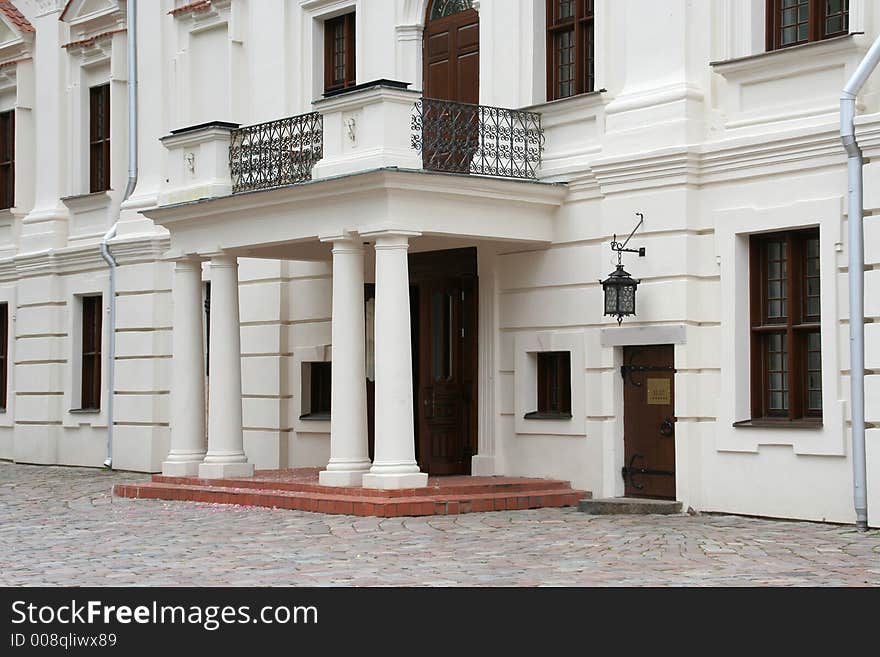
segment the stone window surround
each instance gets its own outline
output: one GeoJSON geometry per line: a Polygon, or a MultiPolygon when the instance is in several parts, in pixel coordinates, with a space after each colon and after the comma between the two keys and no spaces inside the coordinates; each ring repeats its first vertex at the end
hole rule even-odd
{"type": "Polygon", "coordinates": [[[521,332],[516,335],[514,343],[514,390],[515,434],[520,435],[554,435],[586,437],[586,427],[585,378],[585,331],[550,330],[521,332]],[[557,419],[526,419],[526,415],[537,408],[537,353],[568,350],[571,357],[571,418],[557,419]]]}
{"type": "Polygon", "coordinates": [[[727,452],[758,452],[762,445],[782,445],[792,447],[796,455],[844,456],[846,452],[845,402],[837,398],[841,356],[838,340],[839,324],[837,319],[839,302],[837,261],[843,244],[842,227],[844,200],[841,196],[796,202],[785,206],[736,208],[720,211],[717,219],[716,252],[721,264],[721,297],[736,301],[723,307],[721,334],[721,385],[719,399],[734,402],[719,405],[716,450],[727,452]],[[781,426],[740,426],[732,428],[734,424],[751,418],[751,382],[750,359],[734,358],[735,353],[750,353],[749,237],[753,234],[813,227],[818,226],[820,231],[821,323],[823,371],[823,421],[820,427],[809,429],[781,426]]]}
{"type": "Polygon", "coordinates": [[[311,59],[311,67],[305,61],[302,69],[305,74],[302,80],[302,98],[304,103],[309,103],[315,99],[320,99],[324,93],[324,24],[327,20],[350,13],[355,13],[355,81],[359,80],[358,68],[363,56],[361,51],[363,39],[356,37],[362,30],[361,19],[360,0],[300,0],[301,9],[303,13],[301,27],[302,54],[311,59]]]}
{"type": "Polygon", "coordinates": [[[0,412],[0,427],[13,427],[15,414],[15,369],[14,364],[16,360],[15,356],[16,334],[15,326],[16,322],[16,288],[12,286],[1,286],[0,291],[0,303],[7,303],[8,313],[7,372],[7,399],[5,411],[0,412]]]}
{"type": "Polygon", "coordinates": [[[101,370],[102,384],[101,407],[99,411],[79,412],[81,389],[82,312],[82,297],[101,295],[105,309],[109,293],[108,282],[103,280],[99,285],[94,279],[81,279],[72,282],[68,294],[68,316],[65,375],[63,379],[66,383],[63,396],[62,423],[64,427],[73,428],[85,425],[95,428],[107,428],[107,416],[108,394],[105,384],[109,376],[107,358],[109,347],[108,324],[105,317],[102,323],[102,366],[101,370]]]}
{"type": "Polygon", "coordinates": [[[332,362],[332,348],[330,344],[294,348],[291,376],[291,388],[295,405],[292,414],[293,428],[296,433],[319,434],[330,434],[330,419],[313,420],[300,417],[305,413],[304,402],[310,396],[310,389],[303,375],[303,364],[313,362],[332,362]]]}
{"type": "MultiPolygon", "coordinates": [[[[723,0],[720,6],[721,29],[716,46],[713,50],[713,59],[724,61],[766,53],[766,0],[723,0]]],[[[864,30],[866,19],[866,0],[850,0],[849,19],[849,33],[855,33],[864,30]]]]}

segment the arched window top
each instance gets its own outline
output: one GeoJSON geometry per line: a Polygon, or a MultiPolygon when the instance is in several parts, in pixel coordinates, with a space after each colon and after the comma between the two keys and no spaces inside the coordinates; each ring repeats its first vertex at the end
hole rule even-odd
{"type": "Polygon", "coordinates": [[[429,20],[433,20],[443,18],[461,12],[468,10],[473,8],[472,0],[435,0],[432,4],[430,13],[429,20]]]}

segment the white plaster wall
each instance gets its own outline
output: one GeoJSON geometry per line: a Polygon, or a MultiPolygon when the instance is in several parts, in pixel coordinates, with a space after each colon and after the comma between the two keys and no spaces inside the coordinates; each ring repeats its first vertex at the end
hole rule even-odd
{"type": "MultiPolygon", "coordinates": [[[[653,2],[597,0],[596,81],[603,92],[546,104],[543,5],[540,0],[481,0],[481,103],[540,110],[547,136],[543,179],[568,183],[566,201],[553,217],[551,229],[520,230],[532,237],[486,261],[493,284],[482,287],[481,305],[493,307],[492,355],[485,381],[494,385],[490,414],[480,427],[494,427],[494,472],[563,478],[598,495],[622,494],[620,347],[603,347],[599,335],[615,322],[601,316],[600,280],[614,268],[608,242],[631,231],[638,211],[646,223],[635,239],[649,255],[626,263],[641,281],[638,316],[626,322],[628,327],[684,327],[685,341],[675,347],[678,498],[697,509],[848,522],[853,519],[848,428],[845,169],[835,125],[838,90],[878,31],[878,13],[868,0],[851,0],[852,29],[866,34],[762,56],[763,1],[653,2]],[[816,436],[732,428],[743,413],[742,388],[748,377],[740,344],[744,282],[741,247],[749,231],[817,224],[822,229],[825,426],[816,436]],[[570,428],[524,433],[516,401],[530,381],[518,375],[518,344],[533,344],[540,334],[579,336],[584,364],[575,371],[582,409],[570,428]]],[[[358,83],[385,77],[421,85],[420,38],[425,0],[260,0],[215,0],[208,11],[168,15],[175,2],[141,1],[141,167],[139,188],[121,210],[115,449],[117,467],[156,471],[168,450],[168,400],[171,335],[170,265],[161,259],[169,236],[140,213],[155,204],[171,165],[158,139],[174,129],[209,119],[254,123],[310,111],[321,90],[321,20],[354,9],[358,12],[358,83]]],[[[106,433],[100,418],[71,418],[71,302],[84,288],[106,289],[106,272],[97,256],[97,230],[81,230],[62,198],[82,192],[76,158],[81,138],[75,88],[100,70],[115,82],[113,125],[123,126],[124,36],[115,35],[103,59],[69,53],[60,46],[73,39],[70,25],[28,3],[21,6],[37,28],[33,59],[17,65],[16,98],[22,149],[16,193],[22,204],[1,224],[0,285],[14,300],[10,409],[0,421],[0,457],[39,463],[101,464],[106,433]]],[[[330,342],[330,256],[324,263],[243,259],[240,268],[245,444],[249,457],[261,468],[324,464],[329,454],[327,427],[301,423],[299,366],[305,354],[326,353],[330,342]]],[[[871,215],[866,219],[868,420],[880,423],[880,351],[873,340],[880,312],[880,223],[871,215]]],[[[880,108],[875,77],[860,98],[860,133],[868,158],[880,148],[880,108]]],[[[474,217],[500,232],[513,214],[486,198],[473,202],[475,216],[447,224],[452,232],[473,234],[474,217]]],[[[880,508],[880,437],[868,430],[869,490],[874,525],[880,508]]],[[[373,211],[354,198],[326,208],[324,224],[373,211]]],[[[880,209],[880,168],[866,166],[866,210],[880,209]]],[[[114,197],[117,201],[125,180],[124,153],[114,149],[114,197]]],[[[207,221],[200,235],[217,241],[207,221]]],[[[528,223],[530,210],[521,209],[516,221],[528,223]]],[[[101,227],[118,218],[114,207],[101,227]]]]}

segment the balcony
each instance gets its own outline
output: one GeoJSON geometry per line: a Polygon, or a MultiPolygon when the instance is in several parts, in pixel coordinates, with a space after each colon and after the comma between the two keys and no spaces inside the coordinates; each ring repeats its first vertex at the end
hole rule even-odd
{"type": "Polygon", "coordinates": [[[229,163],[233,194],[273,188],[312,180],[313,167],[323,156],[323,118],[317,111],[305,114],[236,129],[230,132],[229,163]]]}
{"type": "Polygon", "coordinates": [[[424,98],[415,103],[412,118],[412,148],[421,151],[423,169],[431,171],[520,179],[537,180],[544,144],[544,136],[540,114],[532,112],[434,99],[424,98]]]}

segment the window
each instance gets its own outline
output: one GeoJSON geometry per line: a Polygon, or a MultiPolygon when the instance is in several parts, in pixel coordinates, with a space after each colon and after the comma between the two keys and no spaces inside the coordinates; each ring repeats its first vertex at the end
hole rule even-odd
{"type": "Polygon", "coordinates": [[[81,410],[99,410],[101,405],[102,323],[102,296],[97,296],[82,297],[82,343],[81,366],[81,410]]]}
{"type": "Polygon", "coordinates": [[[15,112],[13,110],[0,113],[0,209],[7,209],[14,206],[14,191],[15,183],[14,172],[15,150],[15,112]]]}
{"type": "Polygon", "coordinates": [[[822,411],[819,240],[818,228],[753,236],[750,244],[751,270],[752,419],[805,420],[821,420],[822,411]]]}
{"type": "Polygon", "coordinates": [[[355,14],[351,13],[333,19],[327,20],[324,27],[325,42],[324,57],[325,79],[325,92],[337,91],[356,85],[355,40],[355,14]]]}
{"type": "Polygon", "coordinates": [[[767,0],[766,13],[766,47],[769,51],[846,34],[849,29],[849,0],[767,0]]]}
{"type": "Polygon", "coordinates": [[[317,420],[329,419],[331,408],[331,384],[332,362],[309,362],[303,364],[303,390],[308,392],[308,398],[304,398],[303,413],[300,419],[317,420]]]}
{"type": "Polygon", "coordinates": [[[90,186],[90,193],[105,191],[110,189],[110,84],[105,84],[90,89],[90,186]]]}
{"type": "Polygon", "coordinates": [[[7,407],[8,369],[8,331],[9,319],[7,302],[0,304],[0,411],[5,411],[7,407]]]}
{"type": "Polygon", "coordinates": [[[554,100],[594,91],[594,0],[547,0],[547,62],[548,66],[547,83],[547,100],[554,100]]]}
{"type": "Polygon", "coordinates": [[[538,377],[537,386],[537,411],[526,414],[525,419],[550,419],[571,418],[571,354],[568,350],[563,352],[541,352],[537,354],[538,377]]]}

